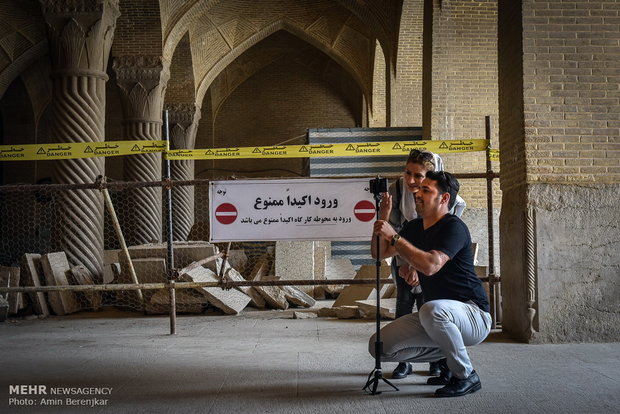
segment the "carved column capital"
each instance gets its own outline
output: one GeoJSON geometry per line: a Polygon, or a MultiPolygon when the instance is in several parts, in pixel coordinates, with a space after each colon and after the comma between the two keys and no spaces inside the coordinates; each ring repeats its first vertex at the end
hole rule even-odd
{"type": "Polygon", "coordinates": [[[161,56],[153,55],[128,55],[113,58],[113,69],[116,73],[117,83],[122,93],[121,95],[124,113],[126,121],[149,122],[161,122],[161,114],[166,86],[170,76],[169,66],[161,56]]]}
{"type": "Polygon", "coordinates": [[[195,145],[195,137],[199,120],[201,116],[200,108],[193,103],[172,103],[166,104],[165,109],[169,111],[169,124],[172,149],[193,149],[195,145]]]}
{"type": "Polygon", "coordinates": [[[107,79],[106,70],[117,19],[120,14],[119,9],[119,0],[40,0],[44,17],[47,24],[52,63],[55,75],[78,75],[95,76],[107,79]]]}

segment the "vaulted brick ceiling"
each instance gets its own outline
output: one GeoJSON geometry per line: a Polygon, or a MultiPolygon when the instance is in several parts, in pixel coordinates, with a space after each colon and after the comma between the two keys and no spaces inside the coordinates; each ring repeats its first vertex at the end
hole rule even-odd
{"type": "Polygon", "coordinates": [[[190,1],[174,0],[161,0],[161,10],[164,39],[164,57],[169,58],[184,33],[189,31],[196,88],[197,102],[201,100],[214,79],[232,62],[257,43],[279,30],[285,30],[305,41],[324,53],[345,69],[364,93],[369,94],[372,87],[372,71],[376,39],[380,41],[387,52],[389,59],[393,59],[393,49],[398,31],[400,8],[403,1],[369,0],[235,0],[231,1],[203,0],[190,1]]]}
{"type": "Polygon", "coordinates": [[[348,102],[352,113],[359,109],[359,102],[361,102],[361,91],[359,87],[346,72],[343,68],[323,53],[309,44],[284,31],[279,31],[251,48],[230,64],[215,78],[210,87],[210,95],[212,108],[215,114],[219,107],[236,88],[242,84],[249,78],[267,66],[281,62],[296,62],[299,66],[310,70],[329,84],[348,102]]]}
{"type": "Polygon", "coordinates": [[[22,0],[3,0],[0,9],[0,96],[6,88],[23,69],[47,53],[47,45],[40,4],[34,1],[22,0]]]}
{"type": "MultiPolygon", "coordinates": [[[[150,50],[161,50],[166,61],[171,62],[177,46],[185,36],[189,35],[192,65],[194,77],[196,102],[199,103],[213,81],[226,67],[250,48],[279,30],[287,31],[318,49],[344,69],[364,93],[369,94],[372,87],[372,72],[375,44],[378,39],[388,59],[394,59],[402,0],[158,0],[153,0],[139,5],[150,4],[148,12],[151,19],[153,12],[160,16],[161,38],[148,39],[156,46],[150,50]]],[[[40,2],[35,0],[2,0],[0,7],[0,94],[26,67],[48,53],[40,2]]],[[[129,42],[122,35],[124,28],[120,26],[114,43],[129,42]]],[[[120,0],[122,10],[124,0],[120,0]]]]}

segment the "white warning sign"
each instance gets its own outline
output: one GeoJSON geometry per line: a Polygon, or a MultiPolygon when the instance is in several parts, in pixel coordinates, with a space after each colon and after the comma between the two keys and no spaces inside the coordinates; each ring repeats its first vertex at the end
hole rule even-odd
{"type": "Polygon", "coordinates": [[[236,241],[313,240],[370,240],[375,213],[373,196],[369,191],[369,179],[307,179],[214,181],[210,183],[209,197],[210,231],[210,242],[236,241]]]}

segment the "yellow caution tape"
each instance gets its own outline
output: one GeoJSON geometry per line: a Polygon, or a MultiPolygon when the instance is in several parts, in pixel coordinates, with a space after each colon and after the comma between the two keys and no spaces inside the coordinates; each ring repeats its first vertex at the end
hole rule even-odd
{"type": "MultiPolygon", "coordinates": [[[[128,155],[158,152],[164,152],[167,159],[172,160],[194,159],[203,160],[260,158],[297,158],[406,155],[413,149],[432,151],[439,154],[487,151],[488,140],[482,139],[468,140],[393,141],[389,142],[318,144],[288,145],[257,147],[175,150],[166,151],[166,141],[114,141],[81,143],[35,144],[0,146],[0,161],[47,160],[71,159],[128,155]]],[[[489,150],[488,155],[491,160],[499,160],[499,150],[489,150]]]]}
{"type": "Polygon", "coordinates": [[[166,141],[160,140],[156,141],[117,141],[74,143],[40,144],[12,145],[0,146],[0,161],[46,160],[73,159],[83,158],[115,156],[161,152],[166,151],[166,141]]]}
{"type": "Polygon", "coordinates": [[[407,155],[412,149],[426,150],[438,153],[453,153],[485,151],[488,145],[488,140],[482,139],[472,140],[445,140],[394,142],[355,143],[288,145],[261,147],[224,148],[214,149],[172,150],[166,153],[166,158],[171,160],[194,159],[212,160],[217,159],[277,158],[341,157],[354,156],[370,156],[407,155]]]}

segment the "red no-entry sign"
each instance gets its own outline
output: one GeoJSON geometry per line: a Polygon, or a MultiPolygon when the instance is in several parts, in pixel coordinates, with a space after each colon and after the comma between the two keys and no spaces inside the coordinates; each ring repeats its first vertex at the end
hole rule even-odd
{"type": "Polygon", "coordinates": [[[376,216],[376,212],[375,207],[373,203],[367,200],[362,200],[355,205],[354,209],[354,213],[356,218],[361,221],[366,222],[373,220],[376,216]]]}
{"type": "Polygon", "coordinates": [[[237,218],[238,212],[236,208],[233,204],[227,203],[223,203],[218,206],[215,211],[215,216],[216,220],[222,224],[230,224],[234,222],[237,218]]]}

